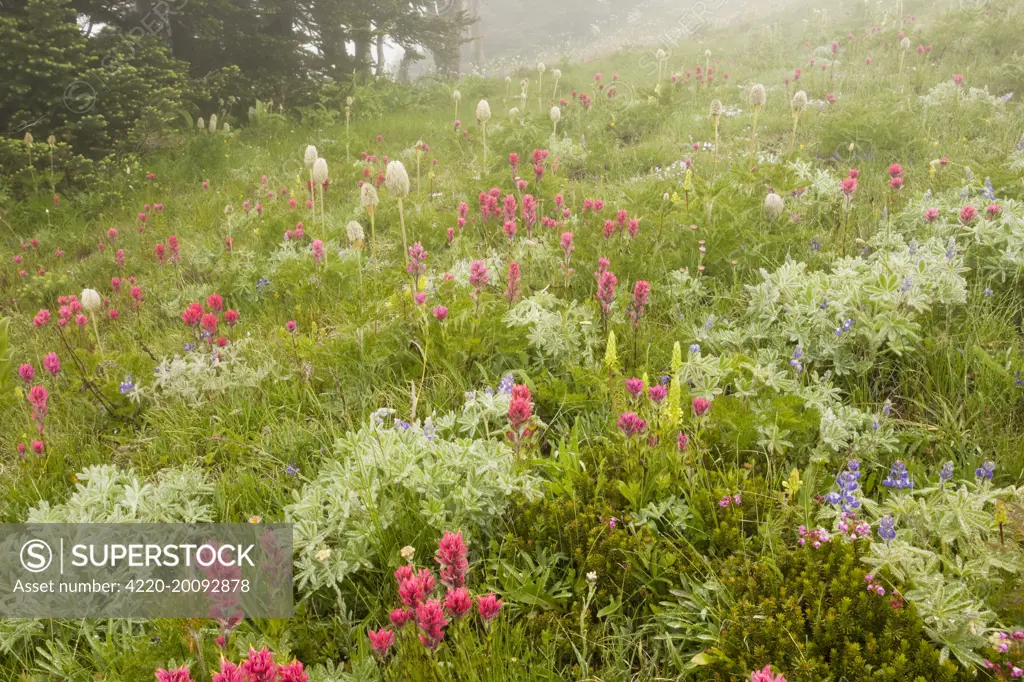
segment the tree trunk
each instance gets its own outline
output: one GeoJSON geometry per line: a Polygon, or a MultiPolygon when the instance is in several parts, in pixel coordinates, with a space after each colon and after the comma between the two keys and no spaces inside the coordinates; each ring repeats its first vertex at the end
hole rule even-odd
{"type": "Polygon", "coordinates": [[[473,62],[478,68],[482,68],[485,58],[484,53],[483,40],[480,29],[480,0],[470,0],[470,16],[474,22],[469,28],[473,49],[473,62]]]}
{"type": "Polygon", "coordinates": [[[361,73],[366,73],[370,72],[371,56],[372,33],[368,24],[353,31],[353,39],[355,47],[355,68],[361,73]]]}
{"type": "Polygon", "coordinates": [[[386,72],[385,53],[385,36],[383,32],[379,32],[376,39],[376,70],[375,74],[377,78],[381,78],[385,76],[386,72]]]}

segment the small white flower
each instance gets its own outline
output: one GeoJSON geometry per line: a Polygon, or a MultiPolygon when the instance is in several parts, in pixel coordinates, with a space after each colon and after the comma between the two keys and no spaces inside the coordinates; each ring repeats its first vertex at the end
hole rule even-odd
{"type": "Polygon", "coordinates": [[[486,100],[480,100],[477,107],[476,114],[477,120],[482,123],[486,123],[491,117],[491,110],[489,104],[486,100]]]}
{"type": "Polygon", "coordinates": [[[588,582],[593,583],[591,584],[596,583],[598,577],[596,571],[592,571],[587,573],[586,578],[588,582]]]}
{"type": "Polygon", "coordinates": [[[93,312],[100,309],[102,305],[102,300],[100,295],[96,290],[87,288],[82,291],[80,297],[80,301],[82,308],[88,312],[93,312]]]}
{"type": "Polygon", "coordinates": [[[397,198],[404,198],[408,196],[410,191],[410,182],[408,174],[404,166],[400,161],[394,160],[389,163],[385,172],[385,185],[389,192],[397,198]]]}
{"type": "Polygon", "coordinates": [[[322,158],[317,158],[313,166],[313,181],[318,185],[324,185],[322,184],[328,180],[328,165],[325,159],[321,157],[322,158]]]}
{"type": "Polygon", "coordinates": [[[316,147],[310,144],[306,149],[304,155],[304,163],[307,169],[312,169],[312,168],[318,157],[318,153],[316,147]]]}

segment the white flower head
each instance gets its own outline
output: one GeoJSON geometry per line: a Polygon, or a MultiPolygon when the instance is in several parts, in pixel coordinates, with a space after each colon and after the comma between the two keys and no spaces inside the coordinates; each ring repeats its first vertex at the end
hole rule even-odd
{"type": "Polygon", "coordinates": [[[347,236],[350,243],[354,244],[358,242],[362,242],[364,239],[364,231],[362,225],[357,221],[350,221],[346,227],[347,236]]]}
{"type": "Polygon", "coordinates": [[[350,96],[346,98],[346,105],[350,107],[354,104],[354,98],[350,96]]]}
{"type": "Polygon", "coordinates": [[[360,201],[362,206],[368,209],[377,206],[379,202],[378,194],[372,183],[364,182],[360,190],[360,201]]]}
{"type": "Polygon", "coordinates": [[[721,101],[717,99],[713,99],[710,104],[710,115],[713,117],[717,117],[722,114],[723,108],[721,101]]]}
{"type": "Polygon", "coordinates": [[[766,91],[764,85],[760,84],[755,84],[752,88],[749,97],[749,105],[756,107],[760,107],[764,105],[766,101],[766,91]]]}
{"type": "Polygon", "coordinates": [[[313,181],[318,185],[324,185],[322,184],[328,180],[328,165],[325,159],[321,157],[315,160],[312,171],[313,175],[313,181]]]}
{"type": "Polygon", "coordinates": [[[706,58],[710,58],[711,54],[711,50],[710,49],[706,49],[704,53],[704,54],[706,58]]]}
{"type": "Polygon", "coordinates": [[[542,62],[540,63],[539,63],[537,68],[540,73],[544,73],[546,71],[546,67],[544,63],[542,62]]]}
{"type": "Polygon", "coordinates": [[[100,309],[102,305],[102,299],[99,293],[95,289],[86,288],[81,293],[79,298],[83,309],[89,312],[94,312],[100,309]]]}
{"type": "Polygon", "coordinates": [[[461,93],[458,89],[454,90],[452,96],[454,101],[456,102],[460,102],[461,100],[461,93]]]}
{"type": "Polygon", "coordinates": [[[559,68],[558,70],[557,68],[552,70],[552,74],[555,79],[557,80],[561,78],[562,77],[562,73],[559,68]]]}
{"type": "Polygon", "coordinates": [[[520,114],[520,110],[516,107],[512,107],[509,111],[509,116],[510,120],[516,120],[520,114]]]}
{"type": "Polygon", "coordinates": [[[231,128],[228,122],[224,122],[222,126],[222,131],[224,134],[228,134],[231,132],[231,128]]]}
{"type": "Polygon", "coordinates": [[[773,192],[766,196],[764,204],[764,211],[769,221],[773,221],[781,214],[784,209],[785,203],[783,197],[773,192]]]}
{"type": "Polygon", "coordinates": [[[209,121],[209,133],[213,134],[217,132],[217,114],[212,114],[209,121]]]}
{"type": "Polygon", "coordinates": [[[659,48],[656,52],[656,57],[659,61],[663,61],[667,58],[667,54],[664,49],[659,48]]]}
{"type": "Polygon", "coordinates": [[[396,198],[402,199],[408,196],[410,191],[410,182],[408,174],[403,164],[397,160],[390,161],[386,169],[385,176],[385,185],[389,192],[396,198]]]}
{"type": "Polygon", "coordinates": [[[808,100],[806,93],[802,90],[798,90],[794,95],[791,102],[791,106],[793,114],[799,114],[803,112],[807,106],[808,100]]]}
{"type": "Polygon", "coordinates": [[[197,126],[197,130],[204,131],[206,128],[205,122],[203,117],[199,117],[197,120],[196,124],[197,126]]]}
{"type": "Polygon", "coordinates": [[[561,109],[557,106],[553,106],[550,112],[550,117],[553,122],[556,123],[560,120],[561,116],[561,109]]]}
{"type": "Polygon", "coordinates": [[[304,164],[307,169],[312,169],[312,168],[318,157],[318,153],[316,147],[312,145],[308,145],[304,154],[304,164]]]}
{"type": "Polygon", "coordinates": [[[489,104],[486,100],[480,100],[477,106],[476,115],[478,121],[485,124],[491,117],[491,110],[489,104]]]}

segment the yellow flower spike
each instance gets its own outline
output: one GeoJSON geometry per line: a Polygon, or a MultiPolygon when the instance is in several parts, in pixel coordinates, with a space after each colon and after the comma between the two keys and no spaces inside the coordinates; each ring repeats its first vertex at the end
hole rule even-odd
{"type": "Polygon", "coordinates": [[[674,343],[671,364],[671,368],[674,375],[679,373],[682,367],[681,345],[678,341],[674,343]]]}
{"type": "Polygon", "coordinates": [[[670,426],[675,426],[681,423],[683,415],[682,408],[682,398],[681,385],[678,374],[672,377],[668,393],[667,405],[665,409],[665,415],[670,426]]]}
{"type": "Polygon", "coordinates": [[[688,192],[693,190],[692,177],[692,171],[688,168],[686,168],[683,189],[688,192]]]}
{"type": "Polygon", "coordinates": [[[609,370],[615,369],[618,365],[616,339],[614,331],[612,329],[609,333],[604,360],[605,367],[609,370]]]}
{"type": "Polygon", "coordinates": [[[997,524],[1004,525],[1008,523],[1008,514],[1006,505],[1003,500],[996,500],[995,505],[994,519],[997,524]]]}

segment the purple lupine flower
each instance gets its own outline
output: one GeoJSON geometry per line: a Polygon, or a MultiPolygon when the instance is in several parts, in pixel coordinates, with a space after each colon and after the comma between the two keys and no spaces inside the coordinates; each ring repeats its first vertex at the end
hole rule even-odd
{"type": "Polygon", "coordinates": [[[878,531],[880,537],[884,539],[887,543],[896,538],[895,521],[891,515],[887,515],[880,520],[878,531]]]}
{"type": "Polygon", "coordinates": [[[914,484],[910,479],[909,473],[905,464],[902,460],[896,460],[891,466],[890,474],[882,483],[886,488],[893,489],[903,489],[912,488],[914,484]]]}

